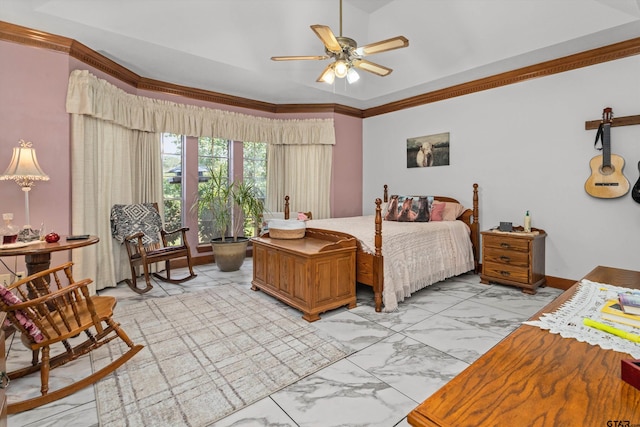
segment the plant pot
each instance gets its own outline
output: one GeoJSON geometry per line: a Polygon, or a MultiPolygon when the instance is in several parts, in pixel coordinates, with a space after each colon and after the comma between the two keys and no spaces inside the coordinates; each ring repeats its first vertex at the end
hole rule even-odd
{"type": "Polygon", "coordinates": [[[224,242],[220,238],[212,239],[211,241],[215,262],[219,269],[224,272],[236,271],[240,269],[246,256],[246,253],[249,239],[245,237],[239,237],[237,241],[235,241],[231,238],[225,238],[224,242]]]}

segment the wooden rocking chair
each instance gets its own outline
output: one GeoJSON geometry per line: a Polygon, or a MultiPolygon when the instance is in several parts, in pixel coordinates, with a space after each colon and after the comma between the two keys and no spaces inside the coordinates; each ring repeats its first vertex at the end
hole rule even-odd
{"type": "Polygon", "coordinates": [[[98,381],[122,365],[142,349],[143,345],[134,345],[126,334],[112,318],[113,310],[116,304],[116,298],[109,296],[90,296],[88,287],[92,280],[86,279],[75,282],[72,276],[72,262],[36,273],[7,287],[0,287],[0,308],[7,313],[7,319],[21,333],[22,343],[32,351],[31,365],[7,373],[11,380],[39,371],[41,380],[41,392],[40,396],[9,404],[8,409],[9,414],[31,409],[65,397],[98,381]],[[49,371],[63,365],[84,355],[116,338],[123,340],[130,349],[107,366],[80,380],[56,390],[49,391],[49,371]],[[84,332],[87,339],[73,347],[68,340],[84,332]]]}
{"type": "Polygon", "coordinates": [[[190,248],[187,239],[186,232],[190,229],[185,227],[172,231],[165,231],[162,227],[162,220],[158,211],[157,203],[142,203],[144,204],[120,205],[114,205],[111,211],[111,218],[112,236],[117,240],[125,244],[131,271],[131,279],[124,279],[130,288],[140,294],[145,293],[152,289],[149,266],[159,262],[165,262],[165,277],[155,272],[152,275],[165,282],[177,284],[192,279],[197,276],[193,270],[190,248]],[[189,271],[189,275],[180,279],[172,279],[170,261],[179,258],[186,258],[189,271]],[[137,268],[142,266],[146,285],[145,289],[137,287],[137,268]],[[167,236],[181,232],[181,245],[169,245],[167,236]]]}

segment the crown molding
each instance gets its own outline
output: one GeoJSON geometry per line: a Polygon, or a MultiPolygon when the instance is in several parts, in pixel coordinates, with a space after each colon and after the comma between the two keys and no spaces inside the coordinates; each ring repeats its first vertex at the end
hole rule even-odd
{"type": "Polygon", "coordinates": [[[527,80],[551,75],[636,55],[640,53],[640,37],[598,48],[593,49],[506,72],[441,89],[368,109],[363,112],[365,118],[388,113],[473,93],[521,82],[527,80]]]}
{"type": "Polygon", "coordinates": [[[0,21],[0,39],[12,42],[65,53],[130,85],[139,89],[171,94],[204,101],[272,113],[336,113],[361,118],[366,118],[397,111],[520,82],[576,69],[640,54],[640,37],[552,60],[441,89],[363,110],[338,104],[275,104],[194,88],[142,77],[84,45],[72,39],[0,21]]]}
{"type": "Polygon", "coordinates": [[[234,96],[206,90],[183,86],[158,80],[142,77],[136,84],[136,88],[157,92],[166,93],[209,102],[262,111],[275,113],[277,105],[270,103],[244,98],[234,96]]]}

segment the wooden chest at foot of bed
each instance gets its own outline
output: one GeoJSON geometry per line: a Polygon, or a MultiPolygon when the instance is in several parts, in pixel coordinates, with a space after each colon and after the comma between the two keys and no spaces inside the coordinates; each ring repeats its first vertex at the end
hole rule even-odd
{"type": "Polygon", "coordinates": [[[303,312],[303,318],[310,322],[318,320],[320,313],[343,306],[353,309],[356,305],[356,240],[350,235],[338,232],[307,228],[304,238],[292,240],[271,239],[268,234],[252,239],[253,247],[253,272],[252,289],[262,291],[303,312]]]}

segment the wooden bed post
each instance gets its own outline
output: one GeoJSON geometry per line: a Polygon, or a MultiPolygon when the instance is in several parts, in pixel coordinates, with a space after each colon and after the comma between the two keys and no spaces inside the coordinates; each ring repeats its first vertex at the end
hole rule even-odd
{"type": "Polygon", "coordinates": [[[388,186],[386,183],[384,186],[384,198],[383,200],[386,204],[388,201],[388,186]]]}
{"type": "Polygon", "coordinates": [[[480,241],[479,217],[478,196],[478,184],[474,182],[473,187],[473,210],[472,237],[472,241],[474,252],[475,273],[479,272],[480,241]]]}
{"type": "MultiPolygon", "coordinates": [[[[384,279],[384,272],[382,252],[382,215],[381,208],[382,200],[378,197],[375,201],[376,206],[375,215],[375,234],[374,238],[375,250],[375,254],[373,258],[373,282],[372,286],[374,291],[375,309],[376,312],[380,312],[382,308],[382,295],[384,279]]],[[[387,194],[387,187],[385,184],[385,199],[387,194]]]]}
{"type": "Polygon", "coordinates": [[[286,195],[285,198],[284,215],[284,219],[287,220],[289,219],[290,213],[289,201],[290,199],[288,195],[286,195]]]}

